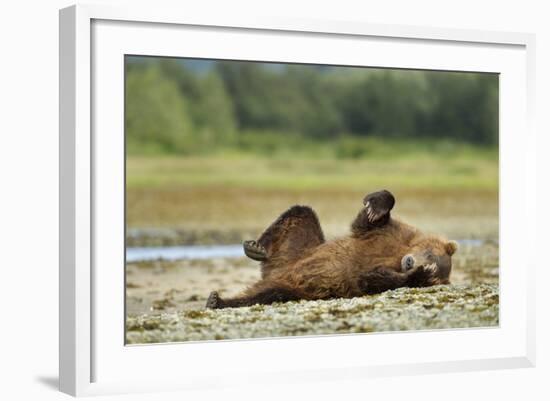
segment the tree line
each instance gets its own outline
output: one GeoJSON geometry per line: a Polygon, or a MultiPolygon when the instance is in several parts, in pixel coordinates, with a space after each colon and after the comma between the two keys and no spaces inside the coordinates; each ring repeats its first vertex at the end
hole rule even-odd
{"type": "Polygon", "coordinates": [[[189,68],[189,61],[167,58],[139,58],[126,61],[125,80],[126,92],[125,116],[127,144],[130,152],[136,153],[148,151],[176,153],[189,153],[224,147],[238,147],[244,144],[243,138],[247,138],[247,145],[264,140],[291,142],[300,139],[304,143],[366,137],[400,139],[444,139],[492,147],[498,143],[498,76],[493,74],[341,67],[226,61],[210,62],[200,68],[189,68]]]}

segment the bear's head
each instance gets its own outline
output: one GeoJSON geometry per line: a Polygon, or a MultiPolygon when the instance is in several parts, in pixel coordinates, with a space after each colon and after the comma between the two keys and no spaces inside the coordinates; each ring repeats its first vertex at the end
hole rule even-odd
{"type": "Polygon", "coordinates": [[[437,276],[440,284],[449,284],[452,265],[452,255],[458,250],[458,245],[456,241],[449,241],[439,237],[431,236],[424,236],[413,241],[410,245],[410,251],[402,258],[401,267],[404,272],[418,266],[426,266],[435,263],[437,266],[437,276]]]}

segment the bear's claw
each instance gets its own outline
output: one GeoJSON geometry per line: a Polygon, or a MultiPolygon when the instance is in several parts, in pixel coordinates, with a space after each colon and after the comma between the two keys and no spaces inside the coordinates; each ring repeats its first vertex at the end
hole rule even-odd
{"type": "Polygon", "coordinates": [[[436,262],[428,265],[420,265],[412,268],[411,270],[407,271],[408,281],[408,286],[413,287],[423,287],[435,285],[439,284],[440,282],[437,276],[438,268],[436,262]]]}
{"type": "Polygon", "coordinates": [[[384,190],[378,192],[372,193],[368,195],[364,198],[364,204],[367,215],[367,219],[369,223],[374,224],[381,218],[387,214],[393,207],[395,203],[395,200],[393,196],[389,191],[384,190]]]}
{"type": "Polygon", "coordinates": [[[424,266],[424,269],[427,273],[432,275],[436,273],[437,271],[437,264],[435,263],[434,263],[424,266]]]}
{"type": "Polygon", "coordinates": [[[263,261],[267,260],[267,253],[266,249],[255,240],[247,240],[249,241],[244,241],[243,246],[244,251],[246,255],[250,258],[257,261],[263,261]]]}
{"type": "Polygon", "coordinates": [[[423,266],[423,270],[425,277],[425,281],[424,285],[426,286],[430,286],[439,284],[439,280],[437,277],[438,267],[436,263],[434,263],[427,265],[423,266]]]}
{"type": "Polygon", "coordinates": [[[374,220],[374,213],[370,204],[370,201],[367,201],[365,205],[366,211],[367,211],[367,215],[369,222],[373,222],[374,220]]]}

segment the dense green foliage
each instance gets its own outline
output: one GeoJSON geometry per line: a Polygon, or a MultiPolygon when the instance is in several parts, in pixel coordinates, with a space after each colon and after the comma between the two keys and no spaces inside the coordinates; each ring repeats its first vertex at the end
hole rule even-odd
{"type": "Polygon", "coordinates": [[[367,137],[396,141],[428,143],[436,139],[447,143],[466,142],[477,145],[494,146],[498,141],[498,76],[491,74],[397,70],[364,68],[274,64],[228,61],[217,62],[153,58],[129,57],[126,63],[126,130],[128,150],[131,154],[156,153],[176,153],[183,154],[210,153],[219,150],[253,151],[267,154],[299,148],[312,148],[327,142],[337,157],[359,158],[369,154],[367,137]]]}

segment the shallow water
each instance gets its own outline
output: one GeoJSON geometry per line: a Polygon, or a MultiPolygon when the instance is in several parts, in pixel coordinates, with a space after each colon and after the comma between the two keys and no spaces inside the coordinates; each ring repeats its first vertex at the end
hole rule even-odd
{"type": "MultiPolygon", "coordinates": [[[[243,251],[242,244],[234,244],[232,245],[197,245],[175,246],[151,247],[128,247],[126,251],[126,261],[131,262],[161,260],[207,259],[214,258],[237,258],[245,256],[243,251]]],[[[484,240],[474,239],[463,239],[456,241],[463,246],[472,246],[474,247],[483,245],[484,240]]]]}
{"type": "Polygon", "coordinates": [[[166,260],[199,259],[222,258],[236,258],[244,256],[242,244],[234,245],[199,245],[177,246],[155,247],[128,247],[126,251],[126,262],[146,261],[159,260],[159,259],[166,260]]]}

